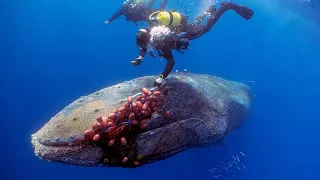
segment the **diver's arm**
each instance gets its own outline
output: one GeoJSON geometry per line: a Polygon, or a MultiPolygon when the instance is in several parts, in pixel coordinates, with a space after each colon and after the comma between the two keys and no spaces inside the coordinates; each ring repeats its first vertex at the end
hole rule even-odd
{"type": "Polygon", "coordinates": [[[142,47],[141,49],[140,47],[140,52],[138,57],[134,60],[130,62],[134,65],[140,65],[143,60],[145,55],[147,51],[147,48],[142,47]]]}
{"type": "Polygon", "coordinates": [[[161,77],[157,78],[153,84],[153,86],[155,86],[156,88],[156,86],[160,87],[165,81],[165,80],[172,70],[174,66],[175,62],[172,52],[170,48],[163,48],[162,51],[163,52],[162,55],[167,61],[165,68],[163,72],[160,76],[161,77]]]}
{"type": "Polygon", "coordinates": [[[116,19],[120,16],[123,15],[124,11],[124,8],[122,7],[120,8],[113,14],[109,20],[105,21],[105,24],[108,24],[116,19]]]}
{"type": "Polygon", "coordinates": [[[147,51],[147,48],[141,47],[140,50],[139,57],[145,58],[144,57],[147,51]]]}
{"type": "Polygon", "coordinates": [[[135,59],[141,59],[141,62],[143,60],[147,52],[147,48],[143,47],[141,47],[140,50],[139,56],[135,59]]]}

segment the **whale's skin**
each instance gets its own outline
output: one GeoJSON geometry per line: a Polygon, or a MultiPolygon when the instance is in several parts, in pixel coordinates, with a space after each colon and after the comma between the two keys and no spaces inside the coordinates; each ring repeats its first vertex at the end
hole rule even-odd
{"type": "MultiPolygon", "coordinates": [[[[175,154],[194,147],[202,147],[216,144],[231,132],[241,126],[247,118],[249,114],[251,105],[252,93],[249,87],[242,83],[226,80],[221,78],[203,74],[193,74],[185,72],[171,74],[163,87],[170,86],[170,101],[167,105],[172,115],[170,119],[165,118],[162,114],[155,112],[152,116],[151,120],[148,125],[148,131],[142,133],[137,135],[135,147],[138,154],[142,154],[147,159],[146,164],[165,159],[175,154]]],[[[87,96],[81,97],[64,108],[47,122],[39,131],[32,135],[32,144],[36,155],[43,160],[83,166],[113,166],[103,161],[104,153],[103,149],[97,146],[81,146],[74,141],[83,137],[83,132],[91,127],[97,116],[109,114],[113,109],[118,108],[126,102],[128,96],[134,96],[140,93],[142,87],[151,88],[156,76],[145,76],[111,86],[100,90],[87,96]]]]}

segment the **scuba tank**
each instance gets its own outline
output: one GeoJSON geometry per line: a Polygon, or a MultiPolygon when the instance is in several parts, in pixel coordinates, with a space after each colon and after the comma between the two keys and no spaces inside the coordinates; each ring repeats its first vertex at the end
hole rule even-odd
{"type": "Polygon", "coordinates": [[[166,26],[167,27],[175,27],[180,25],[182,20],[182,15],[180,13],[173,11],[157,11],[150,14],[149,19],[153,24],[166,26]]]}

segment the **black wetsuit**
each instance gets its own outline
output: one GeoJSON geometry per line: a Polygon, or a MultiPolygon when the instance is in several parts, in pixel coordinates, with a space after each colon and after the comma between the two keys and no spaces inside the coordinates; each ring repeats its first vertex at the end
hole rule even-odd
{"type": "MultiPolygon", "coordinates": [[[[250,19],[253,15],[254,12],[250,9],[244,6],[236,4],[229,2],[221,3],[220,8],[216,11],[215,7],[213,6],[209,8],[211,10],[207,13],[211,13],[206,22],[203,26],[199,22],[195,22],[181,27],[180,31],[185,32],[185,33],[177,38],[177,36],[172,37],[168,37],[163,41],[152,45],[158,51],[160,56],[164,57],[168,61],[162,75],[164,79],[169,75],[174,66],[175,62],[172,52],[172,50],[176,50],[180,51],[185,49],[188,47],[180,48],[189,42],[188,41],[198,38],[206,33],[210,31],[213,26],[219,19],[223,13],[230,9],[235,11],[246,20],[250,19]]],[[[147,51],[147,47],[140,47],[140,56],[144,57],[147,51]]],[[[146,30],[150,32],[150,28],[146,30]]]]}
{"type": "Polygon", "coordinates": [[[205,25],[202,25],[197,22],[191,24],[187,27],[185,35],[182,36],[182,38],[187,38],[190,40],[192,40],[200,37],[206,33],[210,31],[214,24],[218,21],[222,14],[228,10],[233,10],[239,14],[242,17],[247,20],[251,18],[254,14],[253,10],[249,9],[248,7],[230,2],[224,2],[223,4],[222,2],[220,7],[217,11],[213,5],[208,12],[210,15],[205,25]]]}
{"type": "Polygon", "coordinates": [[[113,21],[120,16],[123,15],[125,16],[127,21],[131,21],[135,23],[139,21],[148,21],[149,15],[153,12],[164,9],[166,5],[168,0],[162,0],[162,2],[159,8],[160,9],[153,9],[152,6],[155,2],[155,0],[149,0],[148,2],[146,1],[143,3],[135,4],[134,0],[127,0],[112,16],[108,21],[111,22],[113,21]]]}
{"type": "MultiPolygon", "coordinates": [[[[175,48],[176,41],[175,41],[169,37],[160,43],[160,41],[158,44],[154,44],[154,49],[158,51],[158,54],[160,57],[164,57],[167,61],[167,63],[162,75],[164,79],[169,75],[171,71],[174,66],[175,62],[172,51],[172,49],[176,49],[175,48]]],[[[144,47],[140,47],[140,51],[139,56],[143,57],[146,55],[148,48],[143,46],[144,47]]],[[[151,29],[150,28],[146,30],[149,32],[150,32],[151,29]]],[[[151,53],[153,54],[152,51],[151,53]]]]}
{"type": "Polygon", "coordinates": [[[320,0],[310,0],[309,3],[309,5],[319,13],[320,13],[320,0]]]}

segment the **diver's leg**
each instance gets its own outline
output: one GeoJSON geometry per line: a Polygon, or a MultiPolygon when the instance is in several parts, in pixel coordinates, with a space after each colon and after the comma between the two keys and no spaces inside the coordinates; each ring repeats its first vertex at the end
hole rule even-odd
{"type": "Polygon", "coordinates": [[[233,10],[236,12],[245,19],[247,20],[251,18],[252,17],[254,12],[250,9],[242,5],[237,4],[227,1],[229,2],[224,2],[219,5],[221,5],[219,9],[213,14],[209,17],[207,22],[205,26],[206,28],[206,32],[210,31],[210,30],[213,26],[220,18],[225,12],[229,10],[233,10]]]}
{"type": "Polygon", "coordinates": [[[231,9],[235,11],[236,12],[245,19],[248,20],[253,16],[254,12],[254,11],[247,7],[239,4],[232,3],[231,1],[229,1],[221,3],[221,8],[225,7],[223,8],[227,9],[224,11],[231,9]]]}
{"type": "Polygon", "coordinates": [[[196,24],[192,24],[194,25],[189,26],[188,31],[181,37],[184,38],[189,38],[187,39],[192,40],[198,38],[207,32],[206,29],[207,29],[205,25],[196,24]]]}
{"type": "Polygon", "coordinates": [[[213,4],[213,6],[211,6],[204,12],[203,12],[195,17],[195,21],[192,23],[196,25],[197,24],[201,24],[205,18],[207,16],[211,14],[214,14],[216,12],[216,8],[213,4]]]}
{"type": "Polygon", "coordinates": [[[164,10],[168,1],[169,0],[163,0],[161,4],[160,5],[159,11],[160,10],[164,10]]]}
{"type": "Polygon", "coordinates": [[[205,25],[203,25],[191,24],[188,29],[187,33],[188,37],[190,40],[195,39],[210,31],[214,24],[219,20],[223,13],[224,13],[228,10],[233,10],[235,11],[246,20],[250,19],[253,15],[254,12],[250,9],[242,5],[236,4],[229,2],[223,2],[225,3],[221,3],[221,7],[213,14],[211,13],[205,25]]]}
{"type": "Polygon", "coordinates": [[[195,23],[189,25],[187,33],[187,38],[189,38],[191,40],[195,39],[200,37],[210,30],[213,26],[219,19],[222,14],[227,10],[229,10],[225,7],[221,6],[217,12],[213,4],[210,9],[209,7],[210,12],[209,10],[208,15],[208,19],[205,25],[202,25],[195,23]]]}
{"type": "Polygon", "coordinates": [[[206,11],[201,14],[197,16],[196,17],[194,22],[188,25],[187,31],[186,31],[187,33],[185,37],[185,38],[189,38],[190,40],[195,39],[203,35],[206,31],[207,27],[204,25],[199,25],[202,23],[206,16],[208,16],[208,22],[212,15],[216,13],[216,9],[215,5],[211,5],[206,11]]]}
{"type": "Polygon", "coordinates": [[[151,10],[151,8],[155,2],[155,0],[149,0],[146,6],[147,9],[150,10],[151,10]]]}

